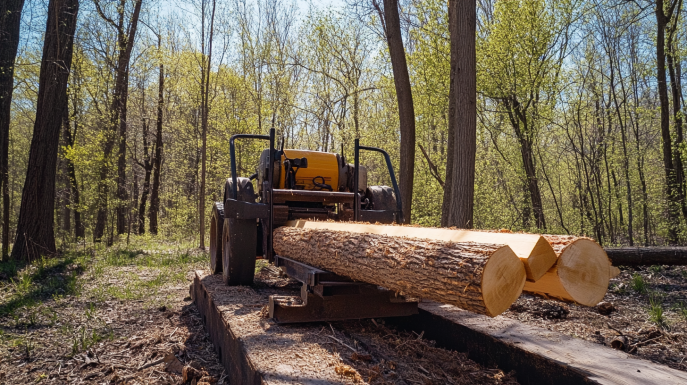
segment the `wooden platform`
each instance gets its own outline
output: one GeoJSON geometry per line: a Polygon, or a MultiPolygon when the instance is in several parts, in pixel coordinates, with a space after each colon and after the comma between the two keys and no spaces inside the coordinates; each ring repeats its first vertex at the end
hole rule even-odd
{"type": "MultiPolygon", "coordinates": [[[[447,305],[427,302],[420,304],[420,314],[408,317],[388,318],[387,323],[424,333],[425,338],[435,340],[438,346],[453,350],[467,352],[474,361],[488,366],[495,365],[505,371],[515,370],[520,384],[687,384],[687,373],[649,362],[612,349],[543,329],[522,324],[504,317],[488,318],[447,305]]],[[[232,384],[344,384],[353,382],[337,375],[333,369],[340,359],[335,345],[321,332],[322,324],[279,325],[261,316],[261,310],[267,303],[267,296],[248,287],[226,287],[219,277],[198,270],[190,291],[232,384]]]]}

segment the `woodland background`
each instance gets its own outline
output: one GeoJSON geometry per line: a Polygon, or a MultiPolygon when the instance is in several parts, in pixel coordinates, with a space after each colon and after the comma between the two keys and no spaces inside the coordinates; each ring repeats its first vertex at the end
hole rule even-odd
{"type": "MultiPolygon", "coordinates": [[[[399,114],[389,53],[375,3],[349,1],[333,8],[280,0],[81,0],[58,155],[54,222],[58,249],[79,239],[103,239],[110,243],[123,236],[146,233],[200,240],[200,224],[208,221],[211,202],[221,200],[224,179],[229,176],[229,137],[238,133],[265,133],[274,124],[286,147],[341,152],[352,161],[354,139],[388,150],[398,173],[400,160],[399,114]],[[125,142],[116,141],[114,132],[124,133],[125,142]]],[[[592,236],[604,245],[644,245],[685,243],[687,236],[687,207],[683,166],[687,154],[683,131],[685,111],[681,69],[687,46],[685,14],[681,1],[567,0],[477,0],[477,133],[473,227],[592,236]]],[[[426,226],[441,225],[448,153],[462,150],[449,145],[450,38],[446,0],[406,0],[400,2],[400,21],[411,84],[416,128],[411,222],[426,226]]],[[[10,125],[6,200],[8,237],[14,240],[36,114],[47,1],[27,0],[21,18],[21,34],[15,69],[10,125]]],[[[237,145],[239,175],[252,175],[263,143],[243,141],[237,145]]],[[[370,169],[370,184],[389,184],[382,158],[366,155],[361,160],[370,169]]]]}

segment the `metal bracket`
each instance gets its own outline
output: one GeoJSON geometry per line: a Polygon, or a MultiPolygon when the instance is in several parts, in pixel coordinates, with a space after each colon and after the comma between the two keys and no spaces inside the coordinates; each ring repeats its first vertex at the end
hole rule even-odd
{"type": "Polygon", "coordinates": [[[281,256],[275,254],[275,266],[283,268],[286,274],[302,283],[301,294],[302,304],[294,304],[292,297],[276,296],[270,296],[269,307],[269,315],[278,323],[292,323],[400,316],[417,314],[417,299],[408,299],[393,292],[367,283],[353,281],[348,278],[281,256]]]}
{"type": "Polygon", "coordinates": [[[266,204],[255,203],[240,201],[229,198],[224,203],[225,218],[242,219],[265,219],[269,217],[269,206],[266,204]]]}

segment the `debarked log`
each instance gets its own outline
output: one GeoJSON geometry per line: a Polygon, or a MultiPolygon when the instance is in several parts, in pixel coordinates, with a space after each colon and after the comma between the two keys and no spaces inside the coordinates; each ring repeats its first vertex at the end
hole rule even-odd
{"type": "Polygon", "coordinates": [[[537,282],[527,282],[524,288],[525,292],[536,294],[572,302],[587,306],[594,306],[600,302],[606,294],[611,276],[617,273],[617,269],[613,268],[603,248],[590,238],[554,235],[544,235],[558,256],[556,264],[537,282]]]}
{"type": "Polygon", "coordinates": [[[521,261],[508,246],[469,242],[461,243],[338,231],[290,227],[280,227],[274,231],[274,249],[277,254],[359,281],[381,286],[404,295],[418,297],[456,306],[477,313],[494,317],[506,310],[520,296],[526,277],[525,270],[521,261]]]}
{"type": "Polygon", "coordinates": [[[487,243],[508,245],[523,263],[528,281],[537,281],[554,265],[557,259],[557,255],[545,238],[538,234],[516,233],[496,231],[480,231],[450,228],[432,228],[413,226],[385,225],[362,223],[356,223],[313,221],[298,220],[287,222],[287,226],[324,229],[362,233],[366,233],[400,237],[410,237],[442,241],[487,243]]]}

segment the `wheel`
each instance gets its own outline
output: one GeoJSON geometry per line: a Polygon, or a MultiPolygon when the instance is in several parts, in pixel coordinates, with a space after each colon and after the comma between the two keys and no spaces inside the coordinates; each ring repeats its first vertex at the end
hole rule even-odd
{"type": "MultiPolygon", "coordinates": [[[[256,197],[253,186],[249,178],[242,177],[238,177],[237,180],[238,187],[237,192],[239,201],[255,202],[256,197]]],[[[233,183],[231,178],[228,178],[225,183],[224,197],[224,201],[232,197],[233,191],[232,187],[233,183]]]]}
{"type": "Polygon", "coordinates": [[[224,283],[231,286],[242,285],[251,285],[254,279],[256,255],[257,233],[257,225],[255,219],[240,219],[228,218],[224,220],[222,241],[223,247],[222,259],[223,263],[223,279],[224,283]]]}
{"type": "Polygon", "coordinates": [[[222,272],[223,265],[222,262],[222,239],[224,220],[224,202],[215,202],[212,209],[210,229],[210,270],[212,274],[217,274],[222,272]]]}
{"type": "Polygon", "coordinates": [[[387,186],[369,186],[366,190],[365,196],[370,202],[372,206],[371,209],[375,210],[396,211],[397,209],[397,204],[396,197],[394,191],[391,187],[387,186]]]}

